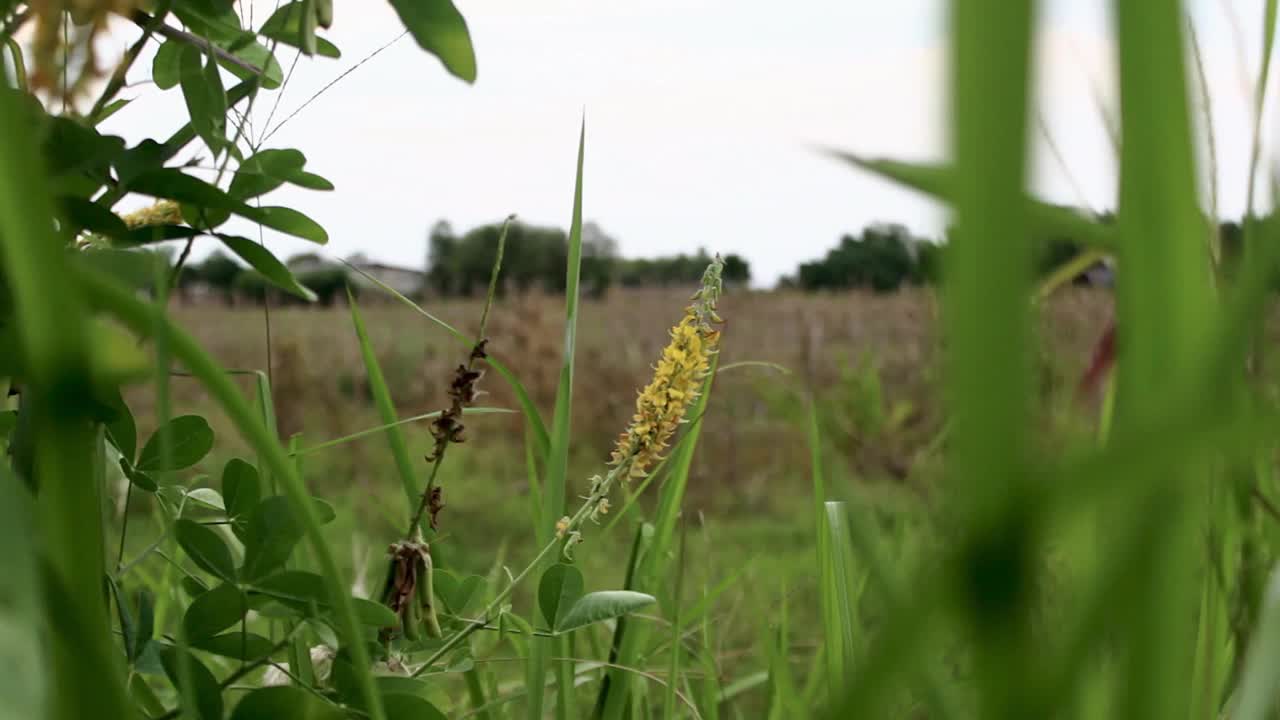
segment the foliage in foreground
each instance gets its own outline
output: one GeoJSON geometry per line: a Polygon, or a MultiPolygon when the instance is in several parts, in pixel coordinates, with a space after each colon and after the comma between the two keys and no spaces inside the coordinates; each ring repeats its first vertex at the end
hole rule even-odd
{"type": "MultiPolygon", "coordinates": [[[[760,623],[762,675],[721,677],[709,609],[734,576],[690,602],[684,578],[683,496],[716,371],[718,261],[674,331],[607,471],[578,488],[567,473],[582,273],[582,142],[567,246],[562,365],[549,424],[501,360],[501,338],[469,337],[413,306],[466,352],[449,384],[451,403],[432,419],[433,450],[424,469],[409,457],[394,404],[354,301],[351,316],[405,501],[404,534],[390,539],[385,580],[369,597],[355,595],[324,529],[336,512],[302,484],[297,443],[276,438],[269,373],[250,372],[251,397],[165,314],[165,296],[179,278],[139,247],[213,237],[285,291],[311,295],[260,243],[219,231],[231,215],[323,244],[324,230],[297,211],[257,203],[281,184],[330,190],[297,150],[268,148],[227,110],[285,82],[273,55],[281,44],[323,57],[338,51],[316,34],[333,19],[329,1],[291,2],[250,31],[228,2],[183,0],[131,14],[144,34],[87,113],[52,114],[20,85],[0,94],[0,184],[0,347],[0,375],[18,391],[16,407],[0,415],[7,462],[0,465],[0,529],[5,545],[0,613],[0,717],[396,718],[542,716],[623,718],[732,715],[745,688],[762,687],[767,716],[899,716],[915,705],[932,717],[1263,718],[1276,714],[1280,612],[1263,578],[1277,556],[1274,399],[1260,389],[1257,332],[1274,263],[1275,221],[1245,222],[1241,265],[1219,273],[1222,250],[1198,203],[1181,12],[1177,3],[1116,2],[1121,118],[1121,202],[1114,226],[1026,198],[1026,134],[1035,2],[952,2],[953,165],[924,167],[843,155],[843,159],[950,201],[958,214],[943,287],[947,348],[946,510],[933,520],[939,541],[896,563],[872,518],[831,500],[819,412],[809,419],[817,597],[788,599],[760,623]],[[1119,350],[1096,444],[1052,454],[1035,438],[1029,302],[1073,275],[1057,272],[1036,290],[1029,237],[1065,237],[1089,243],[1094,256],[1115,255],[1123,272],[1115,301],[1119,350]],[[465,432],[484,368],[511,386],[525,424],[532,542],[512,572],[498,559],[489,578],[439,568],[431,549],[449,515],[437,472],[465,432]],[[167,139],[129,146],[94,129],[116,103],[127,70],[152,34],[166,38],[152,69],[160,88],[180,88],[191,122],[167,139]],[[591,591],[574,558],[591,550],[579,541],[657,477],[657,503],[636,530],[622,588],[591,591]],[[176,364],[202,385],[253,450],[208,483],[186,473],[216,443],[207,421],[169,408],[170,369],[176,364]],[[139,556],[125,557],[103,519],[108,479],[120,474],[133,494],[153,495],[161,532],[139,556]],[[794,668],[792,612],[797,603],[819,606],[823,643],[806,674],[794,668]],[[160,428],[143,441],[118,389],[127,382],[155,383],[160,428]],[[221,166],[213,183],[185,172],[178,154],[198,140],[221,166]],[[167,200],[141,221],[111,211],[130,192],[167,200]],[[484,667],[496,646],[515,648],[520,678],[484,667]],[[141,286],[158,287],[158,301],[138,298],[141,286]],[[196,34],[176,34],[170,14],[196,34]],[[222,70],[242,81],[227,90],[222,70]]],[[[33,89],[74,97],[66,57],[82,58],[101,14],[75,7],[79,41],[59,37],[62,3],[4,4],[5,29],[36,22],[33,89]]],[[[391,2],[419,44],[467,81],[476,73],[464,22],[449,2],[391,2]]],[[[1268,1],[1260,88],[1265,88],[1276,14],[1268,1]]],[[[487,288],[494,298],[504,243],[499,238],[487,288]]]]}

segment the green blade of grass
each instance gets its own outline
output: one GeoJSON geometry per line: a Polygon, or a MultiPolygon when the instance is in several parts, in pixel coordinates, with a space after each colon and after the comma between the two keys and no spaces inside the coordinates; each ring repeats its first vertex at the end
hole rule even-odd
{"type": "Polygon", "coordinates": [[[1232,720],[1262,720],[1272,716],[1275,706],[1275,689],[1280,681],[1280,566],[1272,572],[1256,634],[1250,646],[1238,689],[1235,694],[1235,707],[1231,714],[1232,720]]]}
{"type": "Polygon", "coordinates": [[[37,559],[33,528],[29,520],[34,514],[31,498],[16,476],[10,472],[7,461],[0,459],[0,545],[6,549],[0,560],[0,572],[6,581],[0,585],[0,627],[5,628],[5,642],[0,644],[0,665],[11,669],[0,677],[0,716],[10,720],[25,718],[45,718],[47,684],[44,664],[33,660],[43,651],[39,632],[41,605],[38,589],[37,559]]]}
{"type": "Polygon", "coordinates": [[[585,123],[580,131],[572,217],[569,238],[566,280],[564,342],[549,444],[543,482],[543,508],[538,539],[539,544],[549,541],[554,530],[553,525],[565,512],[566,481],[570,435],[570,421],[572,406],[572,389],[575,363],[581,258],[582,195],[585,123]]]}
{"type": "Polygon", "coordinates": [[[984,0],[955,0],[952,4],[952,139],[955,162],[956,230],[945,262],[944,324],[947,335],[948,406],[952,419],[947,470],[951,487],[964,488],[966,537],[955,563],[958,603],[976,638],[974,663],[980,715],[987,718],[1025,718],[1029,669],[1024,659],[1029,649],[1033,582],[1027,571],[1032,541],[1018,500],[1025,495],[1026,465],[1030,459],[1031,402],[1034,396],[1030,319],[1025,307],[1032,290],[1031,209],[1025,198],[1034,3],[1028,0],[1001,3],[998,13],[984,0]],[[1001,272],[991,273],[992,259],[999,261],[1001,272]]]}
{"type": "MultiPolygon", "coordinates": [[[[1112,436],[1118,438],[1175,407],[1179,398],[1170,388],[1192,388],[1197,352],[1208,338],[1210,314],[1214,308],[1204,226],[1197,195],[1185,59],[1181,3],[1116,3],[1115,13],[1118,38],[1122,128],[1118,258],[1123,274],[1116,298],[1121,347],[1114,378],[1117,385],[1112,436]]],[[[1144,563],[1151,582],[1129,598],[1128,656],[1123,668],[1121,711],[1130,717],[1170,717],[1188,708],[1196,631],[1186,620],[1195,616],[1195,567],[1186,559],[1200,555],[1195,549],[1200,510],[1193,510],[1188,484],[1160,478],[1170,488],[1135,511],[1163,515],[1162,536],[1154,543],[1144,563]]],[[[1177,473],[1196,476],[1205,466],[1182,467],[1177,473]]],[[[1203,411],[1215,402],[1206,398],[1203,411]]]]}
{"type": "Polygon", "coordinates": [[[685,562],[685,553],[687,542],[687,526],[682,521],[676,573],[671,631],[671,657],[668,671],[663,710],[663,720],[674,720],[677,716],[676,687],[680,677],[680,656],[683,651],[682,638],[682,618],[681,609],[683,584],[686,571],[685,562]]]}
{"type": "MultiPolygon", "coordinates": [[[[507,382],[515,394],[526,422],[532,431],[536,442],[539,458],[545,460],[550,442],[550,437],[539,412],[527,390],[510,369],[494,357],[489,355],[484,361],[491,367],[507,382]]],[[[408,307],[448,332],[457,340],[468,348],[474,347],[476,341],[433,314],[380,280],[347,262],[347,266],[408,307]]]]}
{"type": "Polygon", "coordinates": [[[856,662],[857,645],[855,634],[857,623],[856,603],[854,597],[854,583],[855,563],[850,541],[847,511],[844,502],[824,502],[817,517],[823,537],[818,546],[819,556],[819,594],[829,687],[833,690],[841,686],[856,662]]]}
{"type": "MultiPolygon", "coordinates": [[[[555,522],[565,514],[566,492],[575,363],[582,245],[582,208],[585,119],[580,130],[572,214],[568,242],[568,255],[566,273],[564,342],[551,431],[541,487],[542,505],[536,536],[539,546],[553,539],[555,522]]],[[[557,662],[557,718],[564,718],[573,711],[574,693],[571,663],[557,662]]],[[[530,689],[543,687],[549,649],[546,641],[532,641],[528,669],[528,685],[530,689]]],[[[528,703],[528,718],[538,720],[542,717],[543,692],[530,692],[528,703]]],[[[560,656],[566,656],[567,638],[554,641],[560,656]]],[[[544,618],[549,628],[555,618],[544,618]]]]}
{"type": "Polygon", "coordinates": [[[789,652],[789,631],[787,618],[786,587],[783,583],[777,611],[776,625],[767,621],[762,624],[763,643],[768,664],[770,699],[768,716],[770,720],[783,720],[787,718],[801,717],[805,714],[790,665],[789,652]]]}
{"type": "Polygon", "coordinates": [[[409,522],[415,517],[421,491],[418,484],[403,436],[399,428],[399,421],[395,407],[354,296],[348,286],[347,294],[352,320],[356,333],[371,392],[381,420],[384,424],[386,439],[402,484],[407,503],[406,510],[409,522]]]}
{"type": "MultiPolygon", "coordinates": [[[[254,379],[255,398],[262,421],[263,427],[267,429],[272,439],[278,442],[278,423],[276,417],[270,379],[266,372],[259,371],[251,371],[254,379]]],[[[270,468],[259,454],[257,464],[261,481],[271,488],[272,494],[279,494],[278,484],[270,468]]],[[[159,337],[156,342],[158,348],[164,348],[165,338],[159,337]]]]}
{"type": "MultiPolygon", "coordinates": [[[[828,150],[825,154],[948,203],[955,204],[959,201],[962,184],[957,180],[959,169],[946,166],[907,163],[893,160],[868,158],[847,152],[828,150]]],[[[1116,234],[1114,229],[1091,219],[1073,209],[1036,200],[1022,198],[1026,206],[1027,226],[1024,238],[1070,237],[1099,250],[1112,251],[1116,245],[1116,234]]]]}
{"type": "Polygon", "coordinates": [[[49,605],[47,658],[50,676],[62,682],[76,682],[75,692],[59,687],[50,696],[50,718],[69,718],[96,716],[124,717],[129,713],[123,673],[111,640],[108,610],[103,592],[104,530],[99,488],[93,486],[100,434],[87,402],[92,390],[88,313],[82,290],[73,282],[67,282],[68,257],[54,229],[55,212],[35,139],[28,136],[19,112],[17,93],[4,88],[0,93],[0,137],[5,138],[5,150],[0,153],[0,270],[8,287],[21,348],[5,348],[10,352],[22,351],[29,376],[21,402],[32,412],[35,447],[34,477],[25,478],[39,487],[37,514],[49,590],[66,594],[49,605]]]}

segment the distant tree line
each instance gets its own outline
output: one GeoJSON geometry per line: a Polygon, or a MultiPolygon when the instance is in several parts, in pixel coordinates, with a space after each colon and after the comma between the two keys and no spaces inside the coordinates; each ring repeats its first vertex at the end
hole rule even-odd
{"type": "Polygon", "coordinates": [[[781,279],[780,286],[811,291],[865,288],[880,292],[894,291],[905,285],[922,285],[936,282],[939,276],[942,246],[934,241],[913,235],[905,226],[898,224],[877,223],[864,228],[859,235],[846,234],[822,259],[800,264],[795,274],[781,279]]]}
{"type": "MultiPolygon", "coordinates": [[[[220,251],[216,251],[200,262],[188,264],[180,275],[178,291],[188,296],[197,291],[209,292],[217,299],[229,304],[235,301],[263,302],[269,296],[274,304],[300,304],[302,300],[277,288],[257,271],[243,265],[220,251]]],[[[358,294],[359,283],[350,283],[352,272],[343,264],[325,260],[314,254],[305,254],[291,257],[287,264],[295,268],[294,275],[301,285],[315,293],[318,303],[327,306],[344,299],[349,283],[354,294],[358,294]]]]}
{"type": "MultiPolygon", "coordinates": [[[[600,297],[611,287],[675,287],[696,285],[712,259],[707,251],[658,258],[628,259],[619,256],[616,241],[593,223],[586,223],[582,229],[581,290],[585,296],[600,297]]],[[[428,236],[426,266],[417,287],[400,289],[409,295],[464,296],[482,295],[487,289],[503,224],[484,224],[458,236],[447,222],[436,223],[428,236]]],[[[508,230],[498,291],[563,293],[565,289],[569,235],[562,229],[513,222],[508,230]]],[[[238,301],[260,303],[266,299],[283,304],[302,302],[297,298],[278,289],[259,273],[218,250],[201,261],[188,264],[180,277],[179,292],[191,297],[198,293],[230,303],[238,301]]],[[[357,292],[364,280],[345,265],[308,252],[290,257],[286,263],[298,281],[317,295],[317,302],[325,306],[344,300],[348,284],[357,292]]],[[[737,254],[724,255],[724,278],[727,285],[746,285],[751,279],[749,263],[737,254]]]]}
{"type": "MultiPolygon", "coordinates": [[[[935,240],[915,235],[900,224],[876,223],[864,228],[858,235],[846,234],[820,259],[800,264],[794,274],[782,277],[779,287],[814,291],[864,288],[879,292],[891,292],[905,285],[933,285],[940,280],[944,272],[946,249],[954,228],[948,228],[942,240],[935,240]]],[[[1038,245],[1034,257],[1034,271],[1038,277],[1046,277],[1085,251],[1087,245],[1075,238],[1064,236],[1028,240],[1038,245]]],[[[1230,275],[1236,272],[1243,250],[1245,235],[1243,224],[1236,221],[1224,221],[1217,226],[1223,273],[1230,275]]],[[[1098,273],[1101,265],[1085,269],[1072,280],[1078,285],[1110,278],[1109,271],[1098,273]]],[[[1116,221],[1114,213],[1103,213],[1094,219],[1108,226],[1116,221]]],[[[1272,286],[1280,292],[1280,269],[1272,279],[1272,286]]],[[[1000,259],[992,259],[993,272],[999,270],[1000,259]]],[[[1250,238],[1259,235],[1251,230],[1250,238]]]]}
{"type": "MultiPolygon", "coordinates": [[[[582,230],[581,289],[588,296],[599,297],[615,284],[629,288],[695,285],[712,259],[705,249],[695,254],[641,259],[619,258],[617,242],[593,223],[586,223],[582,230]]],[[[483,293],[487,287],[502,228],[502,223],[484,224],[458,236],[446,221],[433,226],[428,239],[427,286],[434,294],[468,296],[483,293]]],[[[561,292],[565,291],[568,236],[564,229],[513,222],[509,228],[503,257],[502,284],[498,290],[561,292]]],[[[750,265],[738,254],[725,255],[724,280],[729,285],[744,285],[750,281],[750,265]]]]}

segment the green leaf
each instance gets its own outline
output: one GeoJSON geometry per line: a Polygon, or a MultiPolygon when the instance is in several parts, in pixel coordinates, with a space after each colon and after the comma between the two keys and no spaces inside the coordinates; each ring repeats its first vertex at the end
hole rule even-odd
{"type": "Polygon", "coordinates": [[[159,488],[158,482],[147,473],[122,465],[122,470],[128,479],[133,485],[146,492],[151,493],[156,493],[159,488]]]}
{"type": "Polygon", "coordinates": [[[128,187],[133,180],[146,173],[161,170],[166,159],[164,146],[154,140],[148,138],[141,141],[137,145],[122,152],[114,159],[113,163],[118,181],[123,186],[128,187]]]}
{"type": "Polygon", "coordinates": [[[253,588],[273,598],[303,604],[313,603],[318,607],[322,607],[328,602],[323,578],[316,573],[298,570],[286,570],[258,580],[254,582],[253,588]]]}
{"type": "Polygon", "coordinates": [[[129,228],[119,216],[102,206],[80,197],[66,196],[60,198],[65,218],[71,227],[65,229],[70,233],[77,233],[81,230],[102,235],[114,239],[127,238],[130,232],[129,228]]]}
{"type": "Polygon", "coordinates": [[[115,414],[114,418],[106,423],[107,438],[126,461],[132,465],[136,452],[137,436],[135,422],[131,412],[117,389],[108,401],[115,414]]]}
{"type": "Polygon", "coordinates": [[[225,512],[224,498],[215,490],[211,488],[196,488],[188,492],[186,496],[188,500],[206,508],[222,512],[225,512]]]}
{"type": "Polygon", "coordinates": [[[73,262],[79,262],[90,265],[99,271],[106,273],[135,290],[149,290],[154,286],[158,270],[167,270],[164,259],[157,253],[94,247],[76,253],[73,257],[73,262]]]}
{"type": "MultiPolygon", "coordinates": [[[[308,614],[312,605],[318,610],[329,611],[331,604],[325,589],[324,580],[317,574],[305,571],[288,570],[254,582],[254,589],[299,612],[308,614]]],[[[379,603],[359,598],[351,598],[358,622],[364,625],[375,627],[397,627],[400,619],[387,607],[379,603]]]]}
{"type": "MultiPolygon", "coordinates": [[[[322,227],[305,215],[293,209],[278,207],[252,207],[228,195],[213,185],[173,168],[142,172],[129,183],[128,190],[155,197],[171,199],[198,209],[232,212],[276,230],[321,244],[327,243],[328,237],[322,227]]],[[[207,216],[209,226],[216,226],[222,219],[211,213],[207,216]]],[[[195,220],[202,220],[198,214],[195,220]]]]}
{"type": "Polygon", "coordinates": [[[200,595],[189,606],[183,618],[183,626],[189,640],[193,641],[210,638],[241,621],[248,609],[247,599],[242,591],[232,583],[228,582],[200,595]]]}
{"type": "Polygon", "coordinates": [[[633,591],[617,590],[588,593],[581,597],[572,607],[556,629],[557,634],[567,633],[582,627],[605,620],[620,617],[657,602],[653,596],[633,591]]]}
{"type": "Polygon", "coordinates": [[[227,98],[216,63],[211,59],[206,63],[206,54],[191,45],[183,45],[180,57],[180,83],[192,125],[198,135],[216,156],[227,145],[226,126],[227,98]]]}
{"type": "Polygon", "coordinates": [[[416,695],[401,693],[390,693],[382,695],[387,720],[447,720],[446,716],[426,699],[416,695]]]}
{"type": "Polygon", "coordinates": [[[0,438],[5,437],[17,426],[18,411],[14,410],[7,410],[5,411],[0,411],[0,438]]]}
{"type": "Polygon", "coordinates": [[[461,579],[446,570],[435,570],[433,574],[434,587],[436,595],[450,614],[459,615],[465,613],[467,608],[480,594],[482,588],[486,582],[484,578],[478,575],[471,575],[461,579]]]}
{"type": "Polygon", "coordinates": [[[388,607],[380,603],[361,598],[353,597],[352,602],[359,622],[367,626],[376,627],[398,627],[400,623],[399,617],[388,607]]]}
{"type": "Polygon", "coordinates": [[[182,689],[182,665],[186,664],[190,674],[191,688],[195,703],[195,708],[202,720],[221,720],[223,712],[221,689],[216,679],[206,666],[190,653],[181,653],[178,648],[172,646],[163,650],[160,655],[165,673],[176,688],[182,689]]]}
{"type": "Polygon", "coordinates": [[[318,699],[309,692],[290,686],[278,686],[261,688],[251,691],[242,698],[230,716],[230,720],[341,720],[346,716],[340,709],[318,699]]]}
{"type": "Polygon", "coordinates": [[[287,267],[262,245],[247,238],[221,234],[216,236],[233,252],[275,285],[309,302],[315,301],[316,297],[315,293],[299,283],[287,267]]]}
{"type": "Polygon", "coordinates": [[[252,38],[252,34],[243,29],[233,3],[228,0],[185,0],[173,6],[172,11],[192,33],[204,37],[208,37],[217,42],[231,43],[242,37],[252,38]]]}
{"type": "Polygon", "coordinates": [[[450,73],[470,84],[476,80],[476,59],[465,20],[450,0],[390,0],[405,27],[423,49],[439,58],[450,73]]]}
{"type": "Polygon", "coordinates": [[[313,497],[312,500],[318,523],[323,526],[328,524],[336,519],[336,512],[332,504],[322,499],[313,497]]]}
{"type": "MultiPolygon", "coordinates": [[[[135,621],[133,614],[132,602],[128,596],[114,579],[107,577],[107,583],[115,604],[119,626],[119,633],[123,640],[125,655],[131,666],[135,663],[146,643],[150,641],[154,626],[154,620],[148,597],[145,597],[145,591],[140,591],[140,601],[147,604],[140,608],[144,615],[145,628],[139,627],[144,623],[135,621]]],[[[3,708],[3,703],[0,699],[0,708],[3,708]]]]}
{"type": "Polygon", "coordinates": [[[212,448],[214,440],[214,433],[204,418],[196,415],[185,415],[173,419],[156,431],[145,445],[136,465],[139,470],[148,471],[171,471],[184,469],[196,464],[207,455],[212,448]],[[161,455],[167,451],[167,458],[161,455]]]}
{"type": "Polygon", "coordinates": [[[265,577],[282,568],[303,534],[303,527],[296,517],[287,498],[283,496],[273,496],[262,501],[251,513],[244,538],[245,550],[244,575],[247,580],[253,581],[265,577]]]}
{"type": "Polygon", "coordinates": [[[171,199],[184,204],[221,210],[237,211],[245,207],[213,185],[183,172],[176,168],[161,168],[149,170],[141,170],[125,184],[129,191],[164,199],[171,199]]]}
{"type": "Polygon", "coordinates": [[[198,578],[189,575],[183,577],[180,583],[183,590],[193,600],[198,597],[209,591],[209,588],[198,578]]]}
{"type": "Polygon", "coordinates": [[[179,518],[174,525],[175,537],[188,556],[202,569],[224,580],[234,582],[236,575],[234,563],[230,550],[219,535],[211,529],[186,518],[179,518]]]}
{"type": "Polygon", "coordinates": [[[158,717],[164,714],[166,710],[142,673],[134,673],[129,683],[129,692],[131,697],[139,707],[150,717],[158,717]]]}
{"type": "Polygon", "coordinates": [[[181,64],[184,45],[177,41],[170,39],[164,41],[157,51],[152,63],[152,79],[160,89],[167,90],[177,86],[181,78],[181,64]]]}
{"type": "MultiPolygon", "coordinates": [[[[259,30],[259,35],[275,40],[282,44],[302,49],[298,40],[302,30],[302,19],[307,9],[305,2],[292,2],[282,6],[272,14],[259,30]]],[[[315,36],[315,54],[330,58],[339,58],[341,54],[338,48],[329,41],[315,36]]]]}
{"type": "Polygon", "coordinates": [[[224,467],[222,478],[222,494],[227,515],[234,533],[243,541],[248,525],[249,518],[254,508],[259,504],[261,490],[258,472],[254,466],[239,458],[232,458],[224,467]]]}
{"type": "Polygon", "coordinates": [[[538,592],[539,606],[549,628],[556,629],[577,601],[583,596],[584,581],[581,571],[575,566],[562,563],[557,563],[545,571],[540,582],[538,592]]]}
{"type": "MultiPolygon", "coordinates": [[[[55,178],[54,187],[66,191],[62,185],[75,177],[85,177],[95,183],[91,189],[95,189],[101,182],[106,180],[108,166],[115,162],[125,151],[125,142],[119,137],[101,134],[94,129],[69,118],[55,117],[49,119],[45,132],[47,133],[43,148],[43,153],[51,173],[55,178]]],[[[83,191],[74,194],[85,195],[83,191]]],[[[72,183],[76,188],[81,185],[72,183]]]]}
{"type": "Polygon", "coordinates": [[[266,657],[275,645],[267,638],[254,633],[243,633],[236,631],[197,639],[189,640],[190,647],[219,656],[250,662],[266,657]]]}
{"type": "Polygon", "coordinates": [[[262,195],[275,189],[286,182],[288,176],[301,171],[306,162],[306,157],[300,151],[292,149],[268,149],[259,152],[245,159],[238,169],[228,192],[234,197],[245,199],[262,195]]]}
{"type": "Polygon", "coordinates": [[[425,490],[419,488],[418,481],[409,457],[403,434],[398,426],[397,412],[375,352],[369,339],[355,296],[348,287],[347,296],[352,320],[357,337],[371,392],[381,420],[387,427],[386,435],[387,443],[406,497],[407,507],[406,521],[412,521],[420,501],[420,496],[425,490]]]}
{"type": "Polygon", "coordinates": [[[97,114],[91,118],[91,123],[96,126],[100,124],[133,102],[133,98],[119,98],[110,102],[101,109],[97,114]]]}
{"type": "Polygon", "coordinates": [[[228,192],[232,196],[239,199],[247,199],[265,194],[287,182],[314,190],[332,190],[334,186],[322,177],[303,171],[307,159],[300,151],[289,149],[270,149],[261,151],[245,159],[238,169],[228,192]]]}
{"type": "Polygon", "coordinates": [[[186,239],[200,236],[205,233],[201,229],[184,225],[164,224],[160,225],[143,226],[129,230],[127,234],[117,242],[117,245],[129,247],[155,243],[178,239],[186,239]]]}
{"type": "Polygon", "coordinates": [[[325,230],[315,221],[299,211],[285,207],[255,207],[245,206],[237,212],[242,216],[275,230],[322,245],[328,243],[328,236],[325,230]]]}
{"type": "Polygon", "coordinates": [[[245,81],[260,77],[263,89],[276,89],[281,86],[283,79],[282,68],[274,55],[268,48],[257,42],[249,42],[236,48],[237,42],[224,46],[232,55],[264,71],[261,75],[255,73],[226,59],[219,58],[218,62],[221,67],[229,72],[240,80],[245,81]]]}

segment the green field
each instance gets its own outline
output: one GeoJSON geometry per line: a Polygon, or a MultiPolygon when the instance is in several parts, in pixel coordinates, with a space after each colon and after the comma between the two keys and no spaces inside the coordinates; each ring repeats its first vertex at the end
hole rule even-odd
{"type": "MultiPolygon", "coordinates": [[[[947,4],[947,159],[922,165],[822,150],[829,160],[935,198],[953,211],[944,240],[920,260],[891,232],[852,237],[773,293],[744,290],[747,261],[731,253],[633,261],[632,281],[687,288],[604,290],[610,271],[583,220],[587,121],[579,128],[566,232],[503,224],[429,238],[451,261],[428,285],[473,299],[348,289],[336,264],[311,271],[329,283],[324,298],[272,251],[265,230],[321,246],[331,239],[322,224],[270,196],[279,187],[334,191],[299,149],[275,147],[267,97],[290,83],[284,62],[335,56],[333,0],[285,2],[264,18],[230,0],[117,3],[0,1],[0,601],[0,720],[398,720],[828,718],[1269,720],[1280,716],[1280,391],[1275,362],[1280,183],[1265,152],[1268,79],[1280,1],[1265,0],[1259,22],[1235,28],[1260,40],[1244,218],[1220,213],[1210,85],[1182,2],[1112,2],[1117,106],[1111,127],[1119,177],[1115,212],[1097,213],[1031,198],[1039,2],[955,0],[947,4]],[[140,83],[183,98],[178,127],[132,142],[103,129],[140,83]],[[196,241],[226,252],[199,272],[222,275],[236,305],[183,304],[196,241]],[[126,22],[131,39],[111,72],[96,64],[108,29],[126,22]],[[1112,262],[1115,291],[1076,287],[1074,277],[1112,262]],[[795,288],[899,287],[898,293],[801,293],[795,288]],[[504,266],[508,230],[541,247],[513,249],[504,266]]],[[[475,83],[478,63],[466,20],[451,0],[390,0],[387,17],[456,80],[475,83]]]]}

